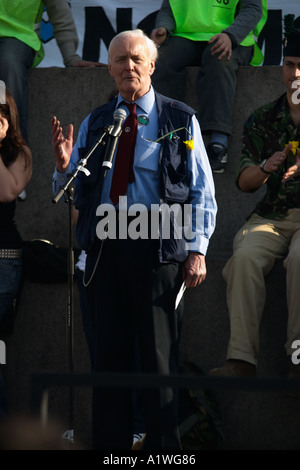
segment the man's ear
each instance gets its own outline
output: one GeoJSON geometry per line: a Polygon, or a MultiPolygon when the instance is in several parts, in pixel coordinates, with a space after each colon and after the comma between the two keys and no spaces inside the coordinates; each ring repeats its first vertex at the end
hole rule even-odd
{"type": "Polygon", "coordinates": [[[108,64],[108,70],[110,75],[113,76],[111,70],[111,66],[112,65],[108,64]]]}
{"type": "Polygon", "coordinates": [[[150,66],[149,75],[152,76],[155,70],[155,61],[151,61],[150,66]]]}

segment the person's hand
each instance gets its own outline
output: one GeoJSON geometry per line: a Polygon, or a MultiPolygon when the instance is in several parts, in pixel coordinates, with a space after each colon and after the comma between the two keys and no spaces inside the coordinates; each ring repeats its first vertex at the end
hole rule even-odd
{"type": "Polygon", "coordinates": [[[67,130],[66,137],[64,137],[60,123],[55,116],[51,119],[52,135],[52,145],[56,161],[56,167],[59,172],[64,173],[67,169],[69,164],[73,146],[73,125],[71,124],[68,125],[67,130]]]}
{"type": "Polygon", "coordinates": [[[185,280],[186,287],[195,287],[200,284],[205,280],[207,272],[206,267],[205,256],[199,253],[191,252],[188,257],[186,261],[184,262],[182,270],[183,280],[185,280]]]}
{"type": "MultiPolygon", "coordinates": [[[[283,176],[282,181],[282,182],[286,182],[287,181],[295,176],[299,176],[300,172],[300,149],[297,150],[296,159],[296,163],[289,168],[288,169],[283,176]]],[[[288,147],[287,145],[286,149],[288,147]]],[[[288,144],[291,145],[293,144],[288,144]]]]}
{"type": "Polygon", "coordinates": [[[80,60],[70,65],[73,67],[107,67],[107,64],[106,64],[99,62],[90,61],[84,60],[80,60]]]}
{"type": "Polygon", "coordinates": [[[6,137],[8,128],[9,126],[8,121],[5,117],[1,116],[0,117],[0,144],[5,137],[6,137]]]}
{"type": "Polygon", "coordinates": [[[211,48],[211,54],[214,55],[218,55],[218,59],[220,60],[224,57],[226,56],[228,61],[229,60],[230,60],[232,53],[232,43],[230,37],[225,33],[219,33],[211,38],[208,42],[209,43],[214,43],[212,47],[211,48]]]}
{"type": "Polygon", "coordinates": [[[264,165],[264,170],[269,173],[275,172],[279,166],[283,163],[286,158],[292,147],[292,144],[288,144],[283,151],[278,151],[274,153],[271,157],[269,157],[264,165]]]}
{"type": "Polygon", "coordinates": [[[152,31],[150,37],[156,44],[156,45],[160,45],[161,44],[166,40],[167,36],[167,32],[166,28],[162,27],[160,27],[153,30],[152,31]]]}

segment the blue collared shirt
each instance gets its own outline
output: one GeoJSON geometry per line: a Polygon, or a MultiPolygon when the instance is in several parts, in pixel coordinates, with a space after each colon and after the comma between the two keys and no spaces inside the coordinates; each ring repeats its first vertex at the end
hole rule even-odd
{"type": "MultiPolygon", "coordinates": [[[[134,169],[135,181],[128,185],[127,194],[127,208],[136,203],[143,204],[148,210],[152,204],[160,205],[159,186],[159,154],[161,145],[158,141],[158,116],[154,91],[151,85],[150,91],[136,101],[139,122],[134,159],[134,169]]],[[[202,137],[198,120],[193,115],[189,131],[194,140],[194,149],[188,151],[188,167],[190,186],[190,203],[193,209],[192,230],[196,235],[193,242],[189,243],[189,250],[206,254],[210,238],[215,228],[217,208],[213,176],[202,137]]],[[[53,177],[53,190],[55,194],[66,181],[68,177],[74,170],[79,160],[78,148],[85,147],[89,116],[87,116],[82,123],[79,130],[78,137],[73,149],[68,170],[63,174],[55,170],[53,177]]],[[[109,195],[114,166],[108,171],[104,181],[101,202],[112,204],[109,195]]],[[[128,115],[128,110],[121,95],[119,93],[116,107],[124,109],[128,115]]]]}

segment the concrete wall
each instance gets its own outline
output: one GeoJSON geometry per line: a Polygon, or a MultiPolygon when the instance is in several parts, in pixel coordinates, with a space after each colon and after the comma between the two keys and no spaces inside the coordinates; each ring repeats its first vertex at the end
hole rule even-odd
{"type": "MultiPolygon", "coordinates": [[[[251,111],[258,106],[275,98],[283,91],[280,67],[265,66],[258,68],[246,67],[239,70],[233,120],[235,132],[229,143],[229,159],[226,172],[221,175],[215,175],[216,195],[219,207],[216,230],[211,240],[207,260],[208,273],[207,280],[199,287],[188,291],[185,295],[185,313],[182,340],[182,358],[196,362],[205,373],[211,368],[224,363],[229,332],[225,286],[221,271],[231,252],[233,237],[261,194],[249,195],[240,193],[235,186],[235,167],[240,155],[242,125],[251,111]]],[[[52,204],[51,178],[54,167],[54,158],[52,154],[50,122],[52,116],[56,115],[64,128],[70,123],[74,123],[74,132],[76,138],[80,122],[95,107],[103,103],[114,89],[114,84],[105,69],[79,69],[41,68],[29,72],[29,139],[33,154],[34,168],[33,177],[27,189],[27,201],[18,204],[17,221],[24,240],[43,238],[64,247],[68,247],[68,205],[63,203],[52,204]]],[[[9,403],[12,411],[19,412],[29,410],[31,389],[31,374],[38,372],[63,372],[68,370],[67,325],[68,283],[56,284],[32,283],[26,278],[13,333],[6,338],[7,352],[7,363],[4,367],[9,403]]],[[[236,391],[217,390],[216,395],[220,404],[224,431],[226,438],[222,446],[226,449],[300,449],[297,413],[300,403],[279,392],[236,391]]],[[[284,275],[280,262],[267,279],[268,297],[261,330],[261,346],[258,372],[262,376],[284,377],[286,367],[284,349],[286,318],[284,275]]],[[[91,392],[89,388],[78,387],[74,390],[73,405],[75,436],[90,446],[90,402],[91,392]]],[[[89,372],[88,352],[82,330],[78,294],[74,285],[74,306],[73,317],[74,331],[73,354],[75,372],[89,372]]],[[[53,387],[49,392],[49,412],[69,425],[69,389],[53,387]]],[[[191,68],[188,72],[185,101],[197,109],[197,100],[195,88],[197,69],[191,68]]]]}

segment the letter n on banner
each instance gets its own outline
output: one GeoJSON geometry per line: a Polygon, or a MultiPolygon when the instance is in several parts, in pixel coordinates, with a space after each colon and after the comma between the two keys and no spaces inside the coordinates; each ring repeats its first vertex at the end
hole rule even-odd
{"type": "Polygon", "coordinates": [[[100,56],[100,44],[102,39],[107,49],[110,42],[115,35],[119,32],[132,29],[132,8],[116,8],[116,17],[117,31],[114,30],[103,8],[104,7],[86,7],[85,12],[86,24],[82,56],[84,60],[94,61],[98,61],[100,56]]]}

